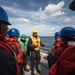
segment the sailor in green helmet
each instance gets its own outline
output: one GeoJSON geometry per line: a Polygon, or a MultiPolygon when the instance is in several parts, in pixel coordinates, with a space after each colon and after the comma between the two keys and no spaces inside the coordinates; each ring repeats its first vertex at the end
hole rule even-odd
{"type": "Polygon", "coordinates": [[[23,55],[23,56],[26,61],[24,64],[24,69],[25,71],[29,71],[29,68],[28,70],[26,66],[27,64],[27,60],[28,56],[27,51],[27,46],[26,35],[24,34],[23,33],[20,37],[19,43],[22,49],[23,55]]]}

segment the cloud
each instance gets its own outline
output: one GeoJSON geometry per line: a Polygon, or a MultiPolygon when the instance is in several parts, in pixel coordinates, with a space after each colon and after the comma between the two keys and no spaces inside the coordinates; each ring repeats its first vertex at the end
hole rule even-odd
{"type": "Polygon", "coordinates": [[[72,18],[67,18],[66,17],[65,22],[70,22],[72,18]]]}
{"type": "Polygon", "coordinates": [[[18,7],[18,4],[16,3],[14,3],[14,8],[15,6],[18,7]]]}
{"type": "Polygon", "coordinates": [[[28,24],[30,25],[24,24],[19,24],[15,23],[14,25],[10,26],[9,25],[9,30],[10,28],[14,28],[14,27],[18,29],[20,32],[20,34],[26,34],[28,36],[32,35],[32,31],[33,29],[37,29],[38,31],[38,35],[41,36],[51,36],[52,34],[52,37],[57,30],[58,32],[58,27],[54,28],[53,26],[49,25],[50,26],[46,25],[42,24],[43,25],[34,25],[28,24]]]}
{"type": "MultiPolygon", "coordinates": [[[[67,15],[67,10],[64,11],[64,8],[63,8],[65,4],[65,3],[66,2],[62,1],[57,4],[49,4],[45,7],[44,11],[42,7],[40,7],[38,11],[28,11],[20,9],[14,7],[10,7],[4,6],[3,7],[6,11],[8,14],[10,18],[10,23],[12,23],[12,26],[9,28],[15,27],[20,30],[21,34],[23,34],[23,33],[29,36],[30,35],[32,34],[32,31],[34,28],[38,30],[40,37],[41,35],[45,36],[43,35],[48,36],[53,36],[55,32],[60,30],[62,27],[67,26],[71,26],[71,24],[74,28],[75,26],[74,27],[75,21],[75,16],[69,16],[69,11],[67,15]]],[[[17,5],[15,4],[14,4],[15,6],[17,5]]]]}
{"type": "MultiPolygon", "coordinates": [[[[22,13],[23,9],[22,11],[19,9],[13,7],[3,6],[2,6],[5,10],[13,14],[17,14],[16,15],[19,13],[22,13]]],[[[23,13],[24,13],[24,12],[23,11],[23,13]]]]}
{"type": "Polygon", "coordinates": [[[65,3],[66,2],[62,1],[57,4],[50,4],[46,6],[44,11],[42,12],[48,15],[55,16],[64,15],[65,13],[66,12],[62,11],[62,9],[65,3]]]}
{"type": "Polygon", "coordinates": [[[55,30],[54,26],[53,28],[49,29],[51,30],[55,30]]]}
{"type": "Polygon", "coordinates": [[[14,21],[21,22],[19,21],[23,22],[30,23],[30,20],[25,18],[16,18],[12,20],[14,21]]]}
{"type": "Polygon", "coordinates": [[[66,4],[64,3],[66,2],[62,1],[57,4],[49,4],[44,8],[46,9],[42,10],[41,6],[38,11],[37,13],[36,11],[35,15],[34,13],[32,17],[36,19],[37,20],[46,20],[50,19],[50,20],[54,18],[57,18],[59,16],[65,15],[65,12],[63,10],[63,6],[66,4]]]}
{"type": "Polygon", "coordinates": [[[62,8],[64,5],[65,4],[64,1],[62,1],[57,4],[50,4],[45,7],[45,12],[44,10],[45,14],[47,12],[52,13],[62,9],[62,8]]]}
{"type": "Polygon", "coordinates": [[[59,11],[55,12],[57,13],[52,13],[51,16],[53,17],[57,16],[66,14],[64,13],[66,12],[59,11]]]}
{"type": "Polygon", "coordinates": [[[65,18],[65,22],[70,23],[71,21],[71,23],[75,21],[75,16],[71,16],[73,17],[69,17],[65,18]]]}
{"type": "MultiPolygon", "coordinates": [[[[63,11],[61,11],[63,6],[64,6],[65,2],[63,1],[62,1],[57,4],[48,4],[45,8],[45,10],[42,10],[41,6],[40,8],[37,12],[33,11],[26,11],[15,8],[16,9],[13,8],[4,6],[5,9],[15,15],[20,17],[21,18],[25,18],[23,17],[27,18],[25,17],[30,18],[32,19],[32,20],[37,22],[38,21],[44,22],[42,21],[44,20],[45,21],[46,19],[46,23],[49,18],[51,21],[52,17],[56,17],[60,15],[64,15],[66,13],[63,11]]],[[[21,19],[24,20],[26,19],[21,19]]],[[[16,4],[15,3],[15,5],[16,5],[16,4]]]]}

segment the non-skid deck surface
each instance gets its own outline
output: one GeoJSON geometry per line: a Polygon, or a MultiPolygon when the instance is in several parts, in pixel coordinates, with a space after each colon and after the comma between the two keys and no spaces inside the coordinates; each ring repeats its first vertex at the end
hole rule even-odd
{"type": "MultiPolygon", "coordinates": [[[[41,65],[40,63],[41,67],[41,75],[48,75],[49,71],[47,61],[45,59],[41,58],[41,65]]],[[[25,75],[31,75],[31,70],[28,72],[25,71],[25,75]]],[[[37,73],[37,75],[38,75],[38,74],[37,73]]]]}

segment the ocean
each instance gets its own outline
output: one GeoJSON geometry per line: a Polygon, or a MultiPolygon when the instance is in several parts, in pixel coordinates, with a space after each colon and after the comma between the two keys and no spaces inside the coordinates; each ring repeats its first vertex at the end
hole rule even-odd
{"type": "Polygon", "coordinates": [[[40,36],[41,42],[42,43],[48,44],[48,46],[46,47],[41,47],[41,51],[42,50],[47,53],[49,52],[51,48],[53,43],[54,43],[54,39],[53,36],[40,36]]]}

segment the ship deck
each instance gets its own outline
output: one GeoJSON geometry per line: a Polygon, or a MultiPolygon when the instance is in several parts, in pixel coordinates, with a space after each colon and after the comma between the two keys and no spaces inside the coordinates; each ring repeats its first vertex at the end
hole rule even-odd
{"type": "MultiPolygon", "coordinates": [[[[40,62],[41,70],[41,75],[48,75],[49,71],[47,60],[46,60],[42,58],[41,59],[41,64],[40,62]]],[[[31,70],[28,72],[25,71],[25,75],[31,75],[31,70]]]]}

